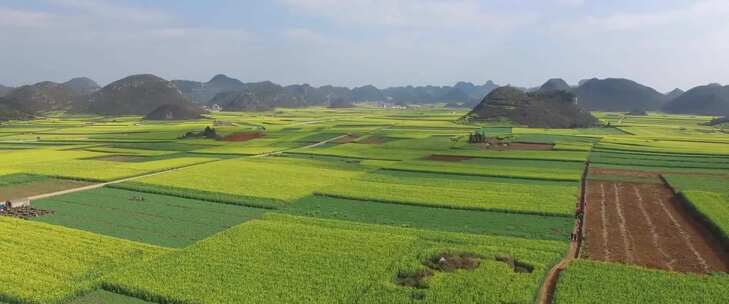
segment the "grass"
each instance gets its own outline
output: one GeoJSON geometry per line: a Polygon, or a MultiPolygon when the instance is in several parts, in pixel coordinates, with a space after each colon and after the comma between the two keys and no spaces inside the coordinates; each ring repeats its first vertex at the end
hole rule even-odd
{"type": "Polygon", "coordinates": [[[99,286],[102,275],[136,261],[142,261],[167,251],[162,248],[99,235],[91,233],[47,224],[21,220],[0,216],[0,242],[3,252],[3,259],[0,265],[0,281],[3,287],[0,291],[0,301],[15,303],[60,303],[96,288],[99,286]]]}
{"type": "Polygon", "coordinates": [[[307,216],[320,218],[344,220],[364,223],[381,224],[402,227],[479,234],[483,234],[548,240],[567,241],[574,223],[572,219],[563,217],[545,216],[497,212],[463,210],[394,204],[316,196],[312,196],[299,200],[282,211],[290,214],[307,216]]]}
{"type": "Polygon", "coordinates": [[[636,267],[617,264],[579,260],[570,264],[568,268],[561,273],[555,297],[555,304],[586,303],[598,303],[603,304],[616,303],[663,303],[667,304],[690,303],[729,303],[729,276],[722,274],[704,276],[644,269],[636,267]]]}
{"type": "Polygon", "coordinates": [[[109,188],[101,188],[88,191],[74,193],[32,202],[36,207],[55,211],[52,215],[35,218],[35,220],[115,237],[167,247],[183,247],[245,221],[262,215],[265,210],[254,208],[219,204],[203,201],[109,188]],[[143,201],[134,200],[141,197],[143,201]]]}

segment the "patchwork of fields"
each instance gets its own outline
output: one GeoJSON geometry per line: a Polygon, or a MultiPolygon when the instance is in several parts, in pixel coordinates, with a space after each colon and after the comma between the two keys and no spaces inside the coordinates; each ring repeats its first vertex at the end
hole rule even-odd
{"type": "Polygon", "coordinates": [[[617,113],[598,113],[598,117],[613,127],[573,130],[533,129],[503,124],[469,125],[454,123],[464,110],[435,107],[397,110],[368,107],[349,109],[284,109],[263,113],[214,113],[202,120],[161,123],[141,121],[139,117],[110,118],[58,115],[30,121],[13,121],[0,126],[0,200],[14,200],[48,194],[9,216],[0,216],[0,303],[552,303],[624,303],[639,299],[641,303],[726,303],[729,278],[729,138],[701,124],[711,118],[660,115],[628,116],[617,113]],[[201,130],[211,125],[222,135],[258,133],[244,140],[180,139],[180,135],[201,130]],[[468,143],[468,134],[480,128],[498,144],[468,143]],[[556,290],[543,290],[549,281],[556,281],[556,290]]]}

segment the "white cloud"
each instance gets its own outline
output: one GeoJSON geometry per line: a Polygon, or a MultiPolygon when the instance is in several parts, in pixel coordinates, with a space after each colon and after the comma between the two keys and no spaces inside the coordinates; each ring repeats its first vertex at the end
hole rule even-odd
{"type": "Polygon", "coordinates": [[[50,23],[53,16],[50,14],[43,12],[28,11],[5,8],[0,7],[0,28],[9,27],[45,27],[50,23]]]}
{"type": "MultiPolygon", "coordinates": [[[[653,30],[658,27],[687,27],[698,24],[701,25],[709,25],[718,21],[723,25],[725,25],[727,15],[729,15],[729,1],[721,0],[703,0],[692,3],[689,7],[681,7],[674,9],[644,13],[618,13],[609,15],[605,17],[599,17],[589,16],[584,20],[586,25],[593,29],[612,31],[653,30]]],[[[713,27],[708,27],[703,30],[711,31],[713,27]]]]}
{"type": "Polygon", "coordinates": [[[330,0],[279,0],[284,4],[294,10],[310,15],[328,18],[343,24],[354,24],[364,26],[380,26],[402,28],[429,29],[445,29],[504,30],[532,23],[536,18],[536,14],[520,12],[500,12],[489,8],[479,1],[473,0],[353,0],[346,1],[330,0]]]}
{"type": "Polygon", "coordinates": [[[111,21],[119,22],[153,24],[161,24],[172,21],[172,17],[160,11],[148,9],[141,9],[119,5],[109,1],[101,0],[45,0],[52,4],[65,7],[70,8],[83,13],[88,17],[99,18],[103,18],[106,22],[111,21]]]}

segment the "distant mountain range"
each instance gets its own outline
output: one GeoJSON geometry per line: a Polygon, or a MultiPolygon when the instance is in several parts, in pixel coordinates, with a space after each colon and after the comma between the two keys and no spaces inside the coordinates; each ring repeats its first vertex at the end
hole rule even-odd
{"type": "Polygon", "coordinates": [[[38,112],[59,111],[68,110],[74,102],[82,98],[70,88],[62,84],[47,81],[30,85],[26,85],[13,89],[0,99],[0,104],[4,104],[7,107],[28,114],[33,114],[38,112]]]}
{"type": "MultiPolygon", "coordinates": [[[[50,111],[68,111],[109,115],[145,115],[165,105],[179,105],[176,111],[194,104],[198,107],[218,105],[225,111],[265,111],[280,107],[328,106],[346,105],[356,102],[370,101],[394,104],[413,104],[446,103],[451,107],[474,107],[486,96],[499,86],[491,81],[481,85],[465,82],[459,82],[452,86],[405,86],[380,89],[371,85],[352,88],[333,86],[316,87],[305,84],[283,86],[269,81],[247,83],[221,74],[205,82],[182,80],[169,81],[153,75],[134,75],[114,82],[102,88],[93,80],[83,77],[75,78],[63,83],[45,82],[13,88],[0,86],[0,119],[26,118],[50,111]]],[[[631,80],[615,78],[582,80],[578,86],[571,86],[561,78],[548,79],[541,87],[531,89],[511,88],[530,93],[548,93],[566,91],[575,95],[580,106],[585,110],[627,112],[664,110],[673,113],[725,115],[729,112],[729,88],[718,85],[701,86],[683,93],[679,88],[665,94],[631,80]]]]}
{"type": "Polygon", "coordinates": [[[0,97],[2,97],[6,95],[8,93],[14,89],[11,87],[7,87],[0,84],[0,97]]]}
{"type": "Polygon", "coordinates": [[[277,107],[296,107],[314,105],[327,105],[336,99],[345,102],[380,101],[408,104],[419,104],[441,102],[453,102],[462,103],[477,102],[498,86],[490,81],[481,86],[466,82],[460,82],[453,86],[409,86],[380,89],[370,85],[350,89],[345,87],[329,86],[314,87],[306,84],[282,86],[268,81],[263,82],[245,83],[225,75],[217,75],[207,82],[199,82],[187,80],[172,80],[182,93],[196,103],[209,105],[217,104],[224,109],[237,111],[246,110],[265,110],[277,107]]]}

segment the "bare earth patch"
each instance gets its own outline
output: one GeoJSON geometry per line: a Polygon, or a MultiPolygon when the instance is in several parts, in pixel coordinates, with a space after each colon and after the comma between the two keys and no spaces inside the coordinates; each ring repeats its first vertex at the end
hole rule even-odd
{"type": "Polygon", "coordinates": [[[263,133],[259,132],[237,132],[239,133],[234,133],[226,136],[221,139],[224,141],[242,142],[262,137],[265,135],[263,133]]]}
{"type": "Polygon", "coordinates": [[[360,137],[359,135],[355,134],[349,134],[345,136],[338,139],[334,141],[334,143],[341,144],[351,143],[355,141],[356,139],[360,137]]]}
{"type": "Polygon", "coordinates": [[[427,160],[436,161],[457,162],[474,159],[474,157],[465,156],[451,155],[442,155],[435,154],[424,158],[427,160]]]}
{"type": "MultiPolygon", "coordinates": [[[[662,183],[636,183],[616,181],[587,180],[586,231],[587,253],[590,259],[639,265],[646,267],[681,272],[705,273],[729,271],[729,254],[723,250],[719,242],[702,223],[684,209],[681,203],[668,186],[662,183]]],[[[597,169],[609,174],[624,173],[625,176],[653,176],[657,173],[632,171],[622,172],[611,169],[605,170],[597,169]]]]}
{"type": "Polygon", "coordinates": [[[50,179],[41,181],[15,185],[0,187],[0,201],[12,199],[23,198],[48,193],[81,187],[93,184],[92,183],[80,181],[56,179],[50,179]]]}
{"type": "Polygon", "coordinates": [[[378,145],[383,144],[387,141],[383,138],[378,136],[370,136],[358,141],[358,143],[363,144],[367,144],[378,145]]]}

